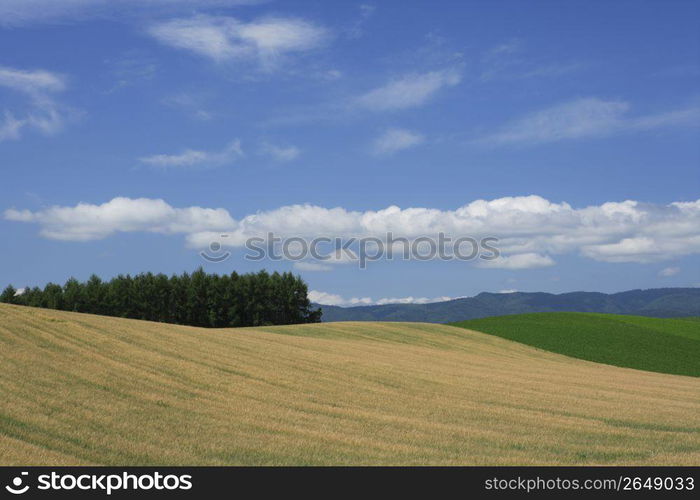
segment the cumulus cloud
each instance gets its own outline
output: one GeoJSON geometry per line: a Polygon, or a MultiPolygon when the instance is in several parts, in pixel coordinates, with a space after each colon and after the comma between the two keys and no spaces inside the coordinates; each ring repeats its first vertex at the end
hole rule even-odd
{"type": "MultiPolygon", "coordinates": [[[[371,237],[386,238],[387,233],[410,239],[442,233],[455,239],[464,236],[477,238],[496,237],[502,258],[481,264],[489,268],[520,269],[553,265],[556,255],[572,253],[600,261],[613,262],[654,262],[700,253],[700,201],[671,203],[667,205],[648,204],[630,200],[576,208],[564,202],[552,202],[537,195],[472,201],[454,210],[415,207],[403,209],[393,205],[381,210],[351,211],[340,207],[328,208],[311,205],[293,205],[250,214],[235,220],[225,209],[173,208],[162,200],[117,198],[102,205],[79,204],[73,207],[53,207],[35,212],[12,209],[5,211],[5,219],[39,224],[42,236],[55,239],[86,240],[103,238],[117,232],[142,231],[185,234],[188,245],[203,249],[222,232],[228,234],[224,245],[241,248],[250,237],[265,238],[270,232],[281,238],[300,237],[308,240],[321,236],[333,238],[371,237]]],[[[322,264],[334,264],[333,259],[322,264]]]]}
{"type": "Polygon", "coordinates": [[[172,168],[193,168],[214,167],[231,163],[243,156],[243,152],[239,140],[234,140],[227,145],[222,151],[205,151],[188,149],[176,154],[158,154],[140,158],[140,162],[151,166],[165,169],[172,168]]]}
{"type": "Polygon", "coordinates": [[[659,272],[659,276],[665,277],[669,277],[677,275],[680,271],[680,267],[666,267],[659,272]]]}
{"type": "Polygon", "coordinates": [[[11,209],[5,211],[4,215],[7,220],[38,223],[41,227],[41,235],[50,239],[80,241],[101,239],[118,232],[150,232],[167,234],[184,233],[208,230],[229,230],[237,225],[226,210],[196,207],[180,208],[173,208],[163,200],[142,198],[134,199],[119,197],[100,205],[81,203],[73,207],[64,207],[56,206],[36,212],[11,209]]]}
{"type": "Polygon", "coordinates": [[[57,102],[54,95],[66,89],[65,77],[45,70],[26,70],[0,66],[0,88],[24,96],[25,101],[24,109],[14,111],[6,109],[0,122],[0,141],[20,139],[24,129],[32,129],[48,135],[56,133],[63,128],[67,115],[71,114],[70,110],[57,102]]]}
{"type": "Polygon", "coordinates": [[[374,111],[398,110],[422,105],[441,89],[459,84],[461,80],[461,75],[457,70],[451,69],[446,70],[411,74],[393,80],[358,97],[356,101],[359,106],[374,111]]]}
{"type": "Polygon", "coordinates": [[[424,142],[425,138],[420,134],[404,129],[393,128],[387,130],[379,137],[375,140],[372,149],[374,153],[379,155],[392,154],[396,152],[414,147],[424,142]]]}
{"type": "Polygon", "coordinates": [[[478,142],[497,145],[504,144],[536,144],[576,139],[603,137],[616,133],[645,130],[673,126],[700,126],[700,107],[695,106],[670,112],[632,117],[627,114],[631,106],[625,101],[607,101],[592,97],[573,100],[531,114],[507,124],[498,131],[481,138],[478,142]]]}
{"type": "Polygon", "coordinates": [[[330,34],[325,28],[300,18],[282,17],[265,18],[245,23],[233,17],[198,15],[190,18],[175,19],[152,25],[148,31],[155,39],[164,44],[179,49],[185,50],[218,62],[237,60],[252,60],[258,62],[262,68],[270,70],[275,67],[280,57],[285,54],[309,51],[324,45],[330,34]]]}

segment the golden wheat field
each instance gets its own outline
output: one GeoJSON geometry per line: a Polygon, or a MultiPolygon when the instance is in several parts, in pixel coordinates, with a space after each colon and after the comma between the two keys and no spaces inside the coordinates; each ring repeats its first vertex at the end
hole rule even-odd
{"type": "Polygon", "coordinates": [[[253,464],[682,464],[700,465],[700,379],[625,369],[573,359],[484,334],[448,326],[410,323],[337,323],[296,326],[213,330],[4,305],[0,305],[0,464],[108,464],[112,465],[253,464]]]}

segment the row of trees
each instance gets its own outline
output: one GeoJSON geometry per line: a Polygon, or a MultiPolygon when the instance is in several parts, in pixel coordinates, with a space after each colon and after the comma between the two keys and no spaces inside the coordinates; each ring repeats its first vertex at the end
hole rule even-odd
{"type": "Polygon", "coordinates": [[[134,276],[120,275],[108,281],[103,281],[94,274],[84,283],[72,278],[62,286],[50,283],[43,288],[26,288],[20,293],[10,284],[0,296],[0,302],[46,308],[205,327],[258,326],[320,322],[321,309],[312,310],[306,283],[301,278],[290,273],[269,273],[265,271],[240,275],[234,272],[229,275],[208,274],[201,268],[190,274],[172,275],[145,273],[134,276]]]}

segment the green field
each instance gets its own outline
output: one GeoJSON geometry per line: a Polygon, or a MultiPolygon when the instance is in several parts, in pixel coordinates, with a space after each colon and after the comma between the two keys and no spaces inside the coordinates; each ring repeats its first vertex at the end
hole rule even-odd
{"type": "Polygon", "coordinates": [[[582,359],[619,366],[672,374],[700,376],[700,322],[698,318],[666,319],[594,313],[540,313],[492,317],[458,322],[453,325],[494,335],[542,349],[582,359]]]}
{"type": "Polygon", "coordinates": [[[60,465],[83,464],[124,465],[272,465],[581,464],[700,465],[700,379],[616,367],[571,358],[493,336],[444,325],[416,323],[340,323],[233,329],[207,329],[0,304],[0,465],[60,465]]]}

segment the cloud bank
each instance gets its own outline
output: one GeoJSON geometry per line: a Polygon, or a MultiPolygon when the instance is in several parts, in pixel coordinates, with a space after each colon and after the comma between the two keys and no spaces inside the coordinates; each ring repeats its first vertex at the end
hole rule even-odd
{"type": "Polygon", "coordinates": [[[309,239],[321,236],[333,237],[385,237],[389,231],[396,237],[416,238],[422,236],[435,236],[440,232],[455,238],[466,236],[478,238],[490,236],[499,238],[498,246],[503,256],[499,261],[484,265],[492,268],[521,269],[554,265],[555,255],[574,253],[597,261],[614,262],[654,262],[700,253],[700,200],[659,205],[629,200],[576,208],[564,202],[556,203],[535,195],[472,201],[452,211],[417,207],[402,209],[394,205],[381,210],[351,211],[340,207],[328,208],[311,205],[293,205],[251,214],[235,219],[227,210],[198,207],[174,208],[162,200],[117,198],[100,205],[81,203],[75,206],[56,206],[36,211],[9,209],[3,213],[6,220],[38,224],[41,236],[52,239],[82,241],[101,239],[120,232],[146,232],[185,235],[187,243],[194,248],[205,248],[223,232],[228,234],[224,244],[241,248],[250,237],[264,237],[271,232],[281,238],[298,237],[309,239]]]}

